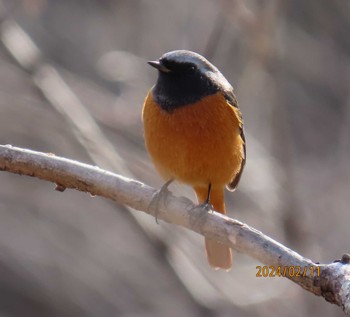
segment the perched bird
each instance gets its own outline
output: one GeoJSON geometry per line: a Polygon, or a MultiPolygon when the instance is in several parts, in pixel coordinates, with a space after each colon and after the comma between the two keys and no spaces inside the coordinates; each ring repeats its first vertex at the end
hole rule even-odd
{"type": "MultiPolygon", "coordinates": [[[[232,192],[240,181],[246,158],[245,138],[243,131],[243,120],[231,85],[214,65],[197,53],[185,50],[176,50],[164,54],[159,60],[147,62],[158,71],[158,78],[156,83],[149,92],[145,100],[142,113],[146,147],[156,168],[161,176],[167,181],[173,179],[192,186],[200,204],[209,202],[215,211],[226,214],[224,195],[225,187],[232,192]]],[[[230,248],[214,240],[205,238],[206,253],[210,266],[216,269],[229,269],[232,265],[232,257],[230,248]]]]}

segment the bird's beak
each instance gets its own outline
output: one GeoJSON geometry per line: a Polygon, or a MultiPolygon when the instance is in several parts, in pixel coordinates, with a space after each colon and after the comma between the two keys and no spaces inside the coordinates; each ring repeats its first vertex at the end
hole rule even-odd
{"type": "Polygon", "coordinates": [[[155,68],[161,72],[167,73],[171,71],[170,70],[164,66],[161,62],[157,61],[148,61],[148,64],[155,68]]]}

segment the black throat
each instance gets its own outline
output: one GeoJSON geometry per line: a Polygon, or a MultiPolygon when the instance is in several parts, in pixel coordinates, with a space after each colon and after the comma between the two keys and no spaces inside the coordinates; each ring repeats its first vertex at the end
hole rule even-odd
{"type": "Polygon", "coordinates": [[[159,104],[161,108],[168,112],[170,112],[180,107],[194,103],[206,96],[211,95],[219,91],[218,86],[207,78],[198,72],[196,72],[189,74],[185,74],[167,73],[159,72],[159,76],[156,84],[153,89],[153,99],[159,104]]]}

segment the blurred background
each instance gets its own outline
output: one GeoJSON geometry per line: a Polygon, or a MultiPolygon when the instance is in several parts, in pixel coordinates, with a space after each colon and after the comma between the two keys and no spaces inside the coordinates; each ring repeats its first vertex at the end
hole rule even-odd
{"type": "MultiPolygon", "coordinates": [[[[156,72],[145,63],[173,49],[189,49],[204,55],[218,67],[234,87],[244,117],[247,143],[247,165],[238,191],[225,195],[230,215],[254,227],[314,261],[329,263],[349,251],[350,153],[350,1],[254,0],[161,0],[128,0],[0,0],[0,143],[47,152],[99,166],[136,179],[158,188],[163,182],[156,173],[144,148],[140,115],[144,97],[156,79],[156,72]]],[[[164,224],[156,225],[154,219],[101,198],[70,190],[61,193],[54,190],[54,184],[1,172],[0,177],[0,317],[33,316],[130,316],[134,317],[155,316],[344,316],[340,308],[329,304],[283,278],[256,278],[258,261],[235,252],[234,267],[229,273],[212,271],[207,265],[202,237],[177,227],[164,224]]],[[[170,189],[176,194],[194,198],[190,188],[175,183],[170,189]]]]}

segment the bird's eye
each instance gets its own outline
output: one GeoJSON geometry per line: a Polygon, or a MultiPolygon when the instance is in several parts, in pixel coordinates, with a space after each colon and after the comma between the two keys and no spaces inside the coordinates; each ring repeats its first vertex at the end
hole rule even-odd
{"type": "Polygon", "coordinates": [[[196,67],[192,65],[188,67],[188,71],[192,73],[196,70],[196,67]]]}

